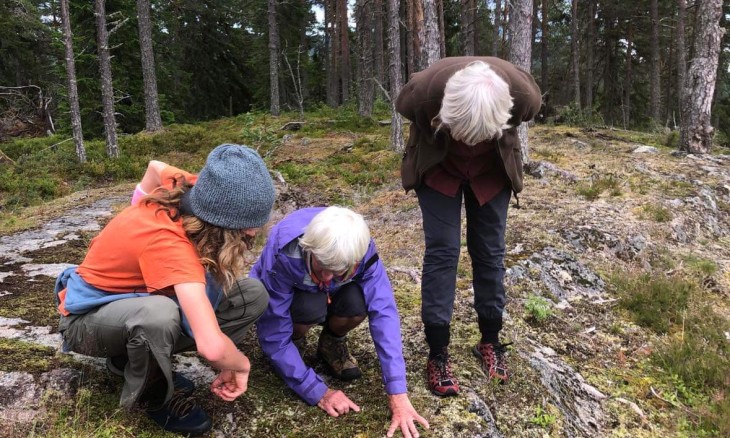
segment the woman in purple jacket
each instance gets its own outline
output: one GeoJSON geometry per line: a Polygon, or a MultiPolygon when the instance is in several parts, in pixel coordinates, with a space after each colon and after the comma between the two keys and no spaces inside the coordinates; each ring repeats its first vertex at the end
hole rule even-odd
{"type": "Polygon", "coordinates": [[[323,325],[317,352],[334,376],[342,380],[352,380],[362,376],[357,363],[348,350],[346,334],[367,318],[383,374],[383,379],[393,419],[387,435],[391,436],[399,427],[405,437],[419,437],[416,421],[428,429],[428,422],[415,411],[407,395],[405,364],[402,353],[399,318],[391,286],[364,219],[358,214],[341,207],[303,209],[293,212],[272,228],[263,252],[249,275],[262,281],[270,296],[269,306],[257,323],[258,338],[263,350],[287,385],[310,405],[316,405],[334,418],[360,408],[341,391],[329,388],[315,371],[304,363],[301,354],[307,331],[315,324],[323,325]]]}

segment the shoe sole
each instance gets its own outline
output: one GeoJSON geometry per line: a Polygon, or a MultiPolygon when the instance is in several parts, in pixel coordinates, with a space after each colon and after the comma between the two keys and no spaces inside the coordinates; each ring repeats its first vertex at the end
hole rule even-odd
{"type": "Polygon", "coordinates": [[[320,361],[324,364],[329,374],[338,379],[347,382],[352,381],[358,379],[362,377],[362,373],[359,367],[355,369],[353,374],[345,376],[346,375],[336,373],[329,363],[328,363],[320,352],[317,352],[317,356],[320,361]]]}
{"type": "Polygon", "coordinates": [[[439,392],[435,390],[431,389],[431,393],[436,396],[441,397],[449,397],[458,395],[460,391],[452,389],[450,389],[445,392],[439,392]]]}
{"type": "Polygon", "coordinates": [[[477,347],[475,346],[472,350],[475,357],[479,360],[480,364],[480,368],[485,375],[491,380],[496,380],[501,386],[507,383],[509,379],[509,376],[503,378],[495,375],[490,377],[488,370],[484,369],[483,360],[482,356],[477,347]]]}

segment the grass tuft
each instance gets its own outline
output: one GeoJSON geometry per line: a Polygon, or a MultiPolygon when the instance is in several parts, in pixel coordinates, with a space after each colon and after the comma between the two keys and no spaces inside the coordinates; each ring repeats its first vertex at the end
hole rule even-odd
{"type": "Polygon", "coordinates": [[[662,370],[664,380],[673,391],[669,398],[672,404],[687,406],[691,415],[687,417],[688,423],[680,428],[689,431],[695,436],[730,436],[730,382],[727,372],[730,367],[730,345],[726,335],[730,332],[730,321],[716,314],[711,305],[706,302],[704,290],[697,286],[697,277],[715,272],[716,264],[693,256],[684,260],[688,268],[684,277],[645,274],[637,276],[614,275],[611,279],[619,294],[621,305],[630,312],[637,323],[658,333],[667,335],[650,356],[651,362],[662,370]]]}
{"type": "Polygon", "coordinates": [[[619,180],[613,175],[604,176],[595,178],[591,178],[589,182],[578,184],[577,189],[576,188],[578,194],[584,197],[588,200],[595,200],[607,190],[611,196],[619,196],[622,194],[619,180]]]}
{"type": "Polygon", "coordinates": [[[615,276],[612,281],[617,288],[621,299],[621,305],[631,312],[636,323],[640,325],[651,329],[660,334],[667,333],[672,324],[680,324],[686,311],[691,294],[696,290],[695,283],[682,279],[644,274],[636,277],[615,276]]]}
{"type": "Polygon", "coordinates": [[[553,309],[551,303],[546,299],[537,295],[531,294],[527,299],[525,305],[525,309],[527,313],[527,318],[539,323],[541,323],[553,316],[553,309]]]}
{"type": "Polygon", "coordinates": [[[673,219],[673,215],[669,209],[661,205],[647,204],[642,207],[642,217],[650,219],[656,222],[663,223],[671,221],[673,219]]]}

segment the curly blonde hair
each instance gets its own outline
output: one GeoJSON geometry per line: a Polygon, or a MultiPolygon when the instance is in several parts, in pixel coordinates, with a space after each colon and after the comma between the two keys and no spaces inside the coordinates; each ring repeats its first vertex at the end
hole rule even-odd
{"type": "Polygon", "coordinates": [[[161,187],[143,198],[141,202],[146,205],[153,204],[158,205],[157,212],[164,211],[172,221],[182,220],[182,225],[188,238],[193,244],[200,258],[201,263],[223,288],[227,292],[238,279],[244,276],[247,252],[252,248],[254,238],[245,234],[240,230],[227,229],[213,225],[202,220],[193,215],[183,215],[180,210],[180,205],[182,197],[193,185],[187,182],[183,174],[177,174],[173,176],[172,189],[161,187]]]}

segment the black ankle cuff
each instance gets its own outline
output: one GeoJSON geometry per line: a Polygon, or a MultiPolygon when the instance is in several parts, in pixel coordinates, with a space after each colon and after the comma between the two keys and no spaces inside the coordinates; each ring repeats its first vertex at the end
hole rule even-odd
{"type": "Polygon", "coordinates": [[[427,344],[429,345],[430,352],[429,353],[429,359],[437,355],[442,354],[446,351],[450,342],[450,325],[426,325],[424,330],[427,344]]]}
{"type": "Polygon", "coordinates": [[[498,343],[499,333],[503,326],[503,320],[501,316],[496,318],[485,318],[479,317],[478,322],[479,327],[481,334],[481,343],[498,343]]]}

